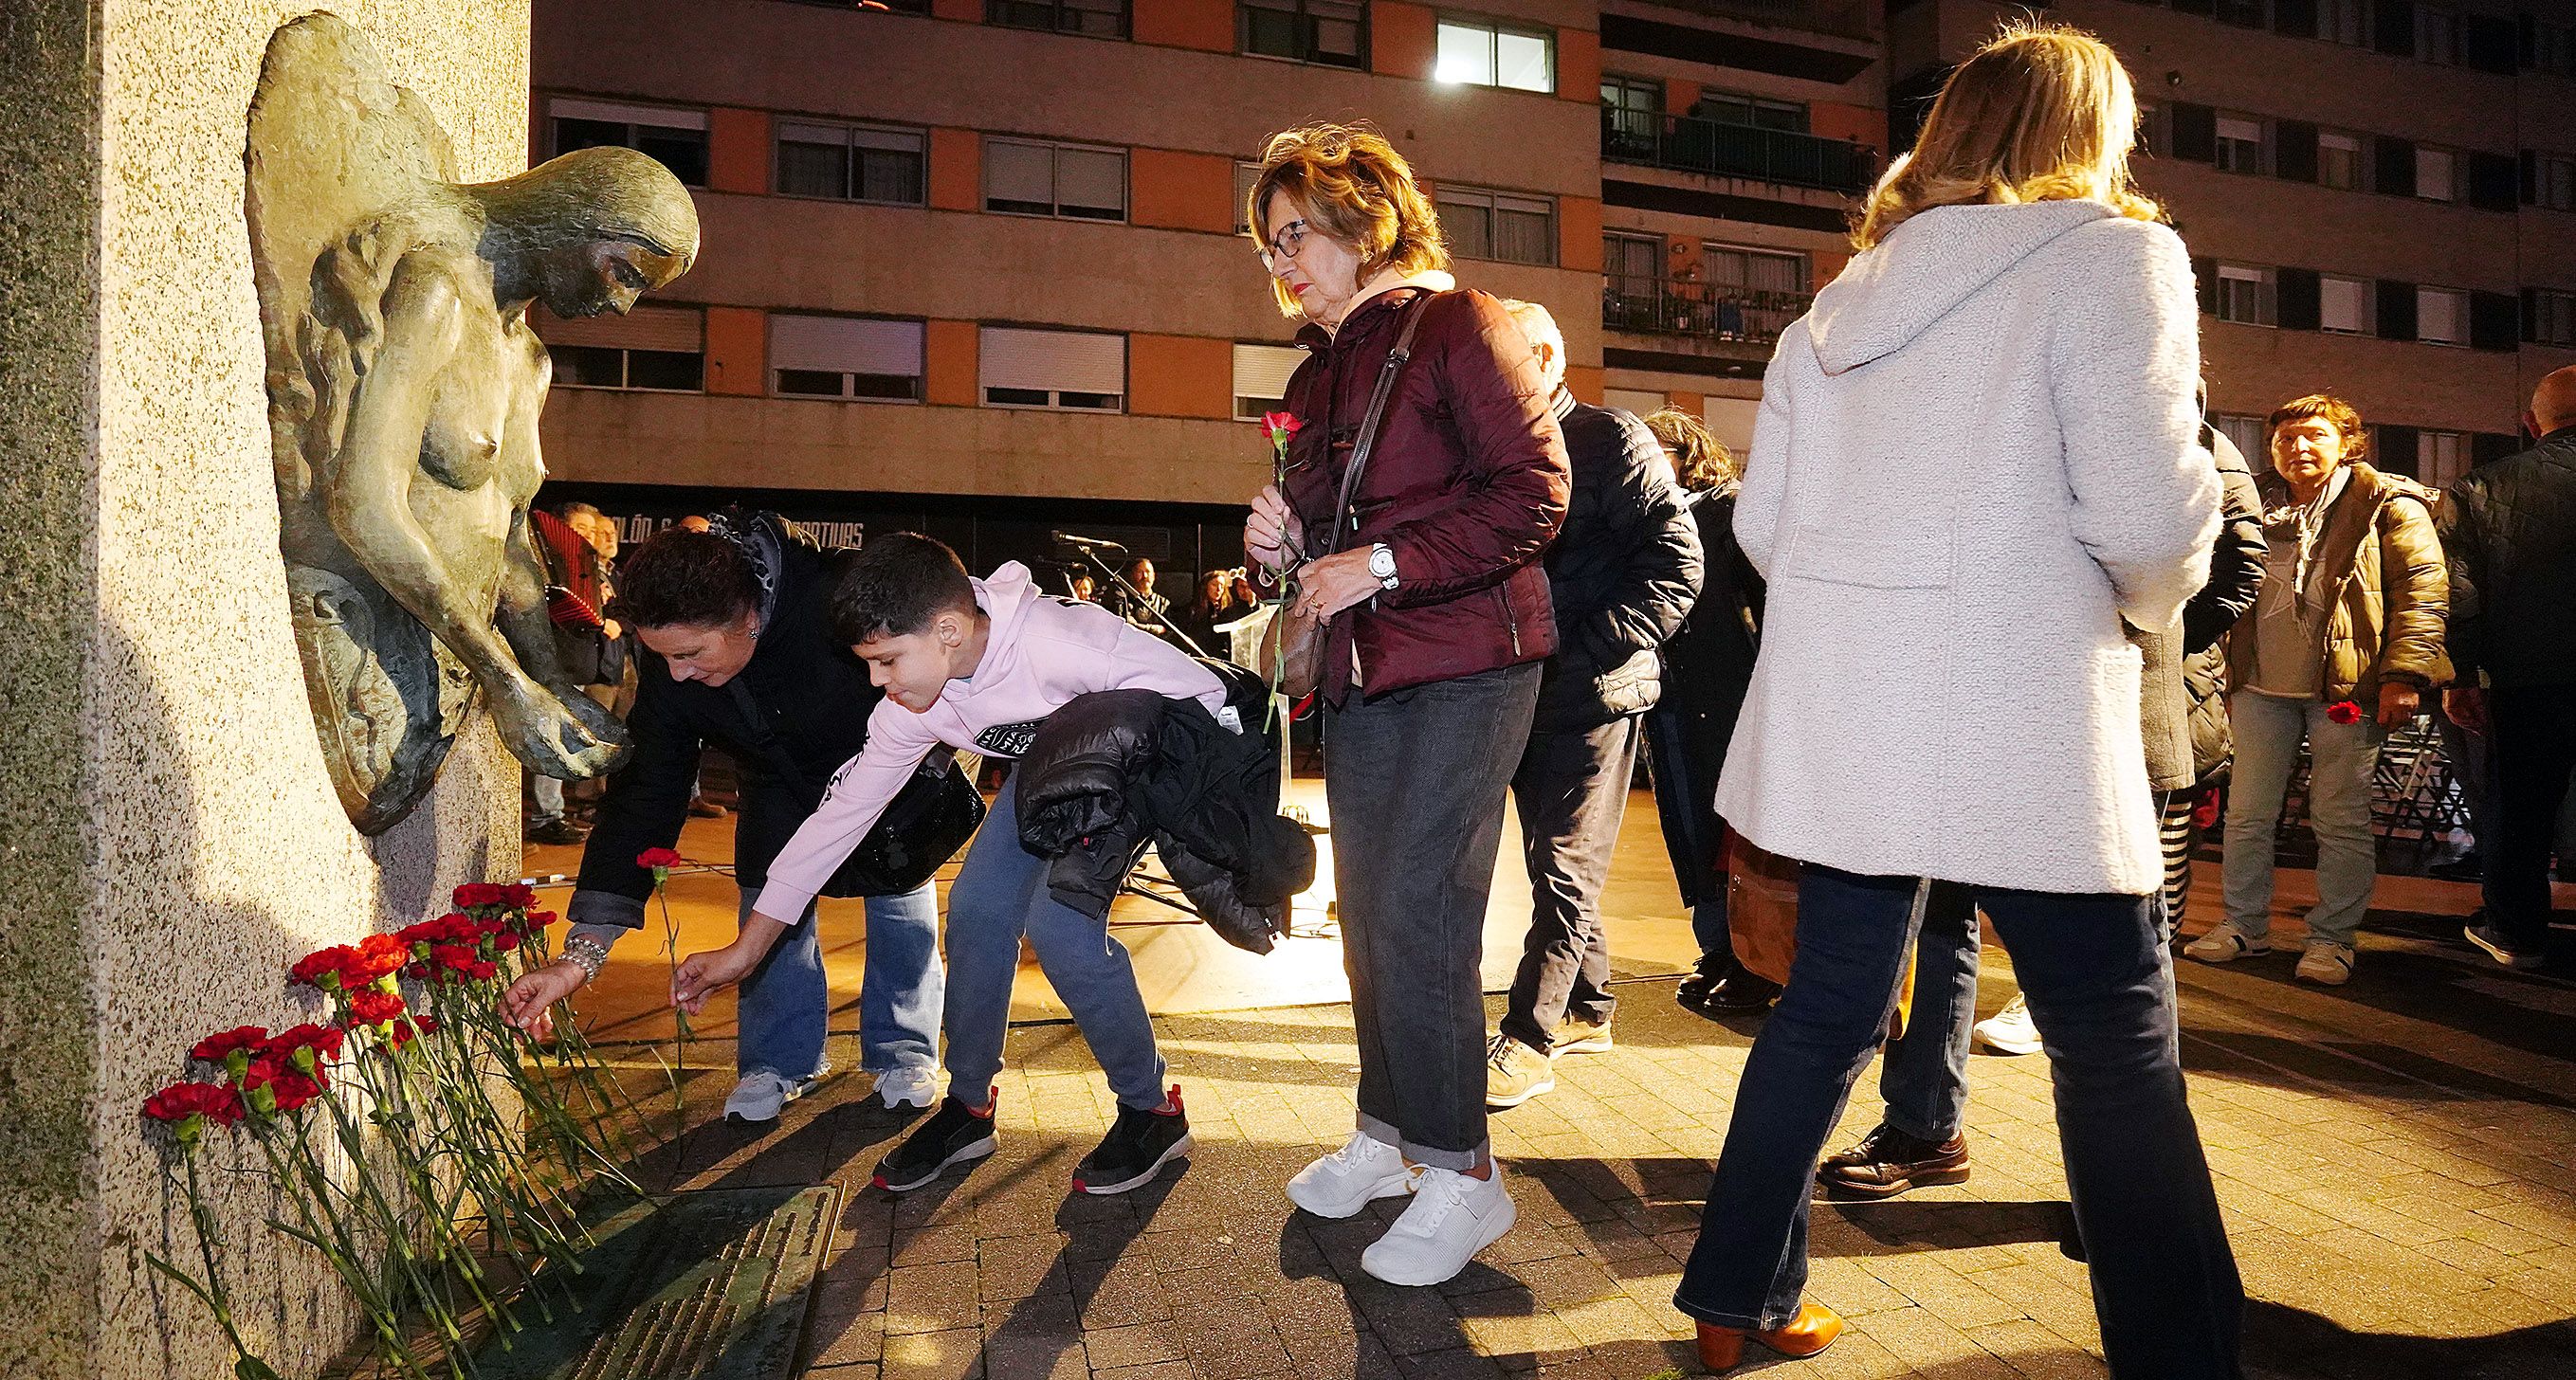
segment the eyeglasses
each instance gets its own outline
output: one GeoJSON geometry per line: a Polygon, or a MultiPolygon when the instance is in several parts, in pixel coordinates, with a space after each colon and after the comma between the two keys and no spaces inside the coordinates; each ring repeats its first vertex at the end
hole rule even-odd
{"type": "Polygon", "coordinates": [[[1275,270],[1280,263],[1295,259],[1301,251],[1303,242],[1308,233],[1307,224],[1303,219],[1295,219],[1283,226],[1277,235],[1263,245],[1258,254],[1264,267],[1275,270]]]}

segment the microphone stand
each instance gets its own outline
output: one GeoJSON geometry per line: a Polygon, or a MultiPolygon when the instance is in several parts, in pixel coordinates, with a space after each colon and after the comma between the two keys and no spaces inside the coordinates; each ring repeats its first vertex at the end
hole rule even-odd
{"type": "MultiPolygon", "coordinates": [[[[1145,606],[1144,594],[1102,559],[1098,548],[1087,542],[1065,542],[1061,544],[1075,550],[1102,578],[1094,582],[1101,589],[1116,588],[1128,596],[1131,608],[1145,606]]],[[[1187,632],[1176,625],[1167,612],[1161,620],[1165,635],[1175,638],[1191,655],[1204,659],[1213,659],[1187,632]]]]}

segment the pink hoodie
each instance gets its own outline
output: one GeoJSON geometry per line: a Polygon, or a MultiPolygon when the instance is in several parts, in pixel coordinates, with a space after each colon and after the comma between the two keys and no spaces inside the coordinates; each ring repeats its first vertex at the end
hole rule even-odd
{"type": "Polygon", "coordinates": [[[932,708],[918,715],[885,698],[871,714],[864,749],[838,771],[819,809],[804,822],[771,866],[755,911],[791,925],[866,834],[921,761],[938,744],[1012,759],[1022,755],[1040,722],[1072,698],[1093,691],[1142,688],[1173,698],[1196,698],[1214,715],[1226,697],[1218,676],[1184,653],[1096,605],[1065,602],[1042,595],[1026,567],[1013,561],[975,584],[978,604],[992,619],[985,653],[972,678],[950,679],[932,708]]]}

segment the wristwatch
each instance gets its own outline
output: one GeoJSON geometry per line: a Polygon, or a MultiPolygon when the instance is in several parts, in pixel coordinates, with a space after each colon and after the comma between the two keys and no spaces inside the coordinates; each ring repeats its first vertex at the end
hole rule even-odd
{"type": "Polygon", "coordinates": [[[1371,548],[1368,567],[1369,573],[1379,581],[1384,590],[1392,591],[1397,588],[1399,583],[1395,558],[1390,548],[1385,543],[1376,543],[1371,548]]]}

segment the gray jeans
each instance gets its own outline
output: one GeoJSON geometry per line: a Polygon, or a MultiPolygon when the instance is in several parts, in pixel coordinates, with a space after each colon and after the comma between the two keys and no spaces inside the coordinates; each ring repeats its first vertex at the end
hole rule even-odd
{"type": "Polygon", "coordinates": [[[1592,1024],[1607,1024],[1614,1010],[1605,927],[1598,905],[1623,819],[1634,771],[1642,716],[1630,715],[1588,729],[1532,732],[1511,785],[1523,835],[1525,861],[1533,892],[1533,911],[1523,955],[1500,1029],[1531,1049],[1549,1052],[1558,1023],[1569,1015],[1592,1024]]]}
{"type": "Polygon", "coordinates": [[[1500,839],[1503,796],[1531,723],[1541,668],[1530,663],[1361,699],[1326,714],[1327,788],[1339,916],[1360,1062],[1357,1129],[1425,1165],[1465,1171],[1488,1150],[1480,962],[1482,929],[1500,839]]]}
{"type": "Polygon", "coordinates": [[[2242,690],[2230,696],[2229,707],[2235,747],[2224,826],[2223,880],[2227,919],[2251,939],[2268,935],[2274,895],[2275,833],[2303,737],[2311,750],[2308,810],[2318,849],[2316,880],[2319,900],[2307,917],[2310,940],[2350,944],[2368,908],[2375,879],[2375,841],[2372,833],[2371,787],[2385,732],[2367,706],[2356,724],[2334,723],[2321,700],[2298,701],[2242,690]]]}

